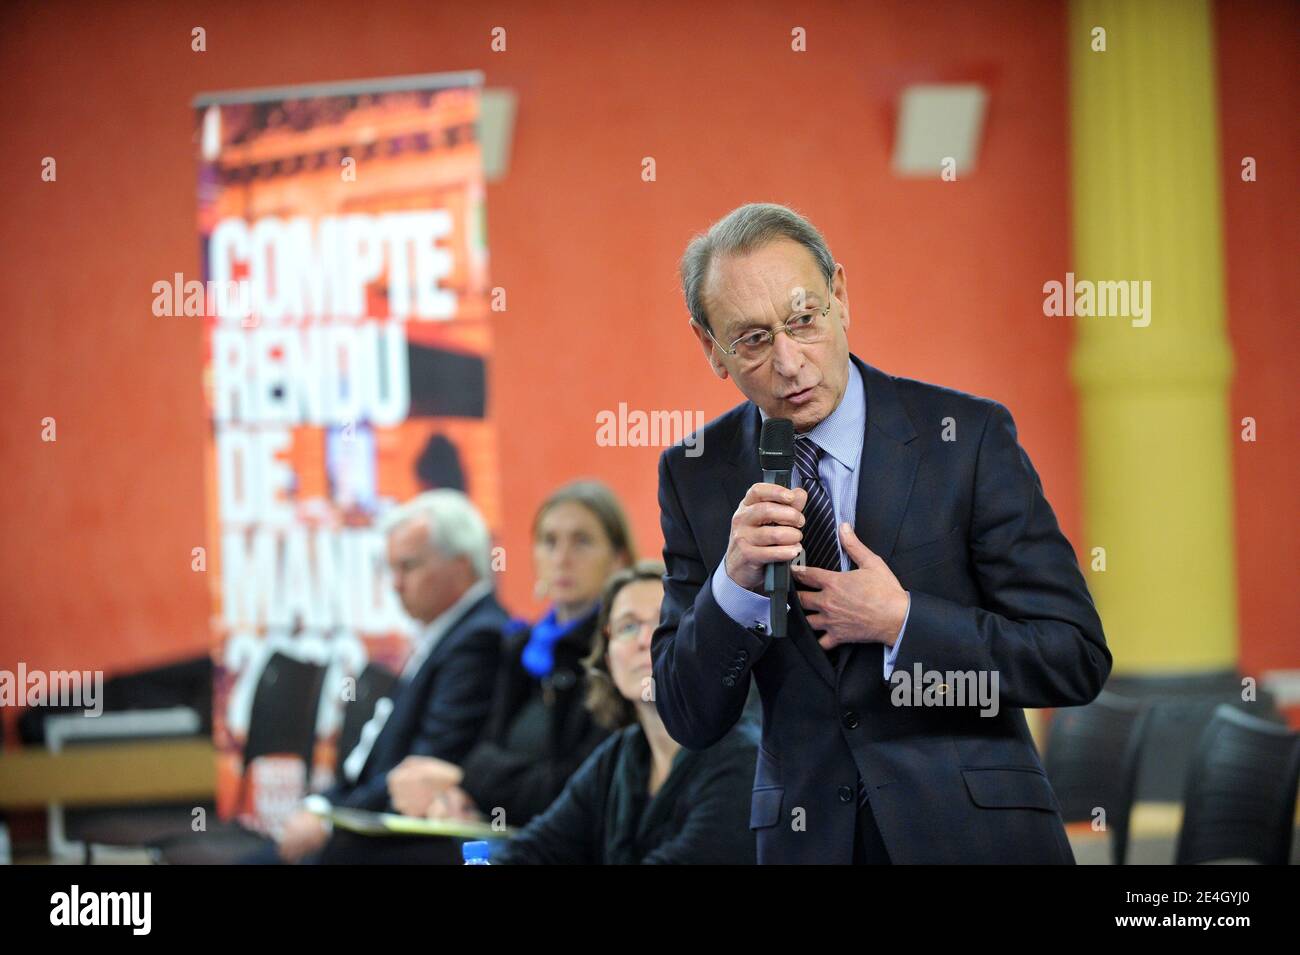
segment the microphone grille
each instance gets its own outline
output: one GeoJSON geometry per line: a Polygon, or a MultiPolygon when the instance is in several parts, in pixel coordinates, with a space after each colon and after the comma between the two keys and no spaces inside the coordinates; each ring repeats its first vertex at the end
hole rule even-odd
{"type": "Polygon", "coordinates": [[[792,420],[783,418],[768,418],[762,425],[759,446],[760,465],[763,470],[780,471],[794,469],[794,444],[795,434],[792,420]]]}

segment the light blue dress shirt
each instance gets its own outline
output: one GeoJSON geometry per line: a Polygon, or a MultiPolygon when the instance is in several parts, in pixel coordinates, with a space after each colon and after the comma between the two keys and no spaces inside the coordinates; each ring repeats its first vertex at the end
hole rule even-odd
{"type": "MultiPolygon", "coordinates": [[[[831,500],[836,520],[836,542],[839,549],[841,571],[849,571],[851,562],[839,542],[838,527],[843,521],[853,525],[855,518],[861,456],[867,423],[865,394],[861,375],[855,364],[849,361],[849,376],[844,395],[836,409],[805,435],[823,450],[818,467],[819,477],[831,500]]],[[[769,599],[740,586],[728,576],[724,559],[716,568],[711,581],[714,598],[720,607],[732,620],[749,629],[768,625],[769,599]]],[[[886,647],[883,666],[885,681],[890,678],[910,613],[910,592],[907,612],[897,640],[892,648],[886,647]]],[[[800,487],[799,473],[796,467],[792,473],[792,487],[800,487]]],[[[764,421],[768,416],[759,410],[764,421]]]]}

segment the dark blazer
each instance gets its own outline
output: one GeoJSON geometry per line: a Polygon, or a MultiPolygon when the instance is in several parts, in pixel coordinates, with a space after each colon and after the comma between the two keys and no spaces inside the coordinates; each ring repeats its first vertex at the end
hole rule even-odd
{"type": "Polygon", "coordinates": [[[522,656],[531,632],[526,629],[507,638],[491,712],[482,737],[461,763],[464,776],[460,786],[486,816],[503,808],[507,826],[522,827],[551,804],[573,773],[609,733],[594,721],[585,705],[587,678],[581,661],[590,651],[596,621],[594,612],[555,644],[553,672],[540,681],[522,665],[522,656]],[[514,744],[521,735],[541,740],[536,748],[523,749],[514,744]]]}
{"type": "Polygon", "coordinates": [[[459,764],[482,731],[489,714],[495,678],[501,660],[503,633],[510,619],[492,593],[475,602],[440,640],[409,681],[399,681],[393,692],[393,710],[383,726],[354,785],[338,785],[324,794],[332,804],[377,811],[392,811],[387,788],[387,774],[409,755],[431,756],[459,764]]]}
{"type": "Polygon", "coordinates": [[[1058,809],[1021,708],[1083,705],[1097,696],[1112,666],[1102,627],[1070,544],[1063,536],[1007,409],[995,401],[884,373],[851,356],[861,373],[867,399],[867,421],[854,526],[859,539],[881,556],[911,595],[910,614],[893,671],[996,671],[1000,682],[998,714],[984,718],[977,707],[893,706],[882,672],[882,644],[840,646],[835,668],[818,645],[793,594],[788,637],[780,640],[737,624],[718,607],[708,578],[725,556],[731,518],[748,487],[762,478],[756,452],[761,414],[747,401],[704,427],[702,455],[688,459],[681,444],[665,451],[660,460],[659,493],[667,575],[661,622],[652,643],[657,707],[670,733],[686,746],[703,749],[719,739],[739,718],[753,674],[763,702],[763,733],[752,797],[750,824],[756,830],[759,862],[848,863],[852,860],[859,775],[892,862],[902,863],[1074,862],[1058,809]],[[953,419],[956,440],[943,441],[946,419],[953,419]]]}
{"type": "Polygon", "coordinates": [[[607,738],[581,766],[552,805],[506,844],[492,861],[507,864],[755,864],[754,837],[747,824],[758,741],[757,728],[742,720],[715,745],[703,751],[680,750],[664,783],[652,798],[647,794],[652,755],[640,723],[629,726],[607,738]]]}

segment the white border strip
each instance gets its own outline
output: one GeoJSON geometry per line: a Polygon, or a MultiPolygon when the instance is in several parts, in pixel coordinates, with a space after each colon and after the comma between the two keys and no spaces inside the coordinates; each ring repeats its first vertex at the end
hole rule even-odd
{"type": "Polygon", "coordinates": [[[275,101],[291,99],[347,95],[358,95],[422,89],[436,89],[463,86],[481,86],[484,78],[482,71],[468,71],[411,75],[364,80],[327,82],[323,83],[262,88],[198,94],[191,103],[195,109],[211,105],[225,105],[275,101]]]}

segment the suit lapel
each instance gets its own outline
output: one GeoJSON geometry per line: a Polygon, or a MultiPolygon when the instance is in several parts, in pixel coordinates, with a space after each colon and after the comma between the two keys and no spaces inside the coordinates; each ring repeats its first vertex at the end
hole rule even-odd
{"type": "MultiPolygon", "coordinates": [[[[866,394],[867,424],[860,464],[854,528],[857,536],[867,547],[883,559],[892,556],[910,497],[921,455],[913,443],[916,432],[897,394],[894,383],[887,375],[851,356],[861,373],[866,394]]],[[[842,673],[850,657],[862,657],[879,668],[883,667],[883,644],[852,644],[849,653],[839,653],[837,672],[842,673]]]]}
{"type": "MultiPolygon", "coordinates": [[[[747,401],[729,453],[731,466],[724,478],[728,503],[735,501],[731,511],[726,514],[728,528],[732,513],[752,485],[762,480],[762,472],[758,459],[758,446],[761,418],[757,406],[747,401]]],[[[726,544],[724,540],[723,553],[725,559],[726,544]]]]}
{"type": "Polygon", "coordinates": [[[417,672],[413,677],[412,682],[421,677],[430,669],[432,664],[446,654],[454,643],[454,638],[463,628],[476,626],[477,622],[477,616],[495,595],[489,593],[482,596],[467,608],[442,636],[423,662],[417,672]]]}

